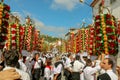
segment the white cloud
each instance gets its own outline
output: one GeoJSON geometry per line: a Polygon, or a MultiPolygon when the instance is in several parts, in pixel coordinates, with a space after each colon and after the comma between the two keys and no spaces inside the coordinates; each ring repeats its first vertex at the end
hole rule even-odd
{"type": "Polygon", "coordinates": [[[53,0],[53,2],[51,6],[53,9],[65,9],[70,11],[74,9],[77,4],[80,3],[79,0],[53,0]]]}
{"type": "Polygon", "coordinates": [[[47,31],[48,34],[46,35],[52,35],[50,34],[48,33],[52,33],[55,34],[51,36],[58,37],[64,37],[64,36],[66,33],[68,29],[64,28],[66,27],[58,26],[48,26],[46,25],[42,22],[34,18],[35,19],[33,19],[35,23],[36,29],[38,29],[42,32],[45,32],[41,34],[45,34],[47,31]]]}

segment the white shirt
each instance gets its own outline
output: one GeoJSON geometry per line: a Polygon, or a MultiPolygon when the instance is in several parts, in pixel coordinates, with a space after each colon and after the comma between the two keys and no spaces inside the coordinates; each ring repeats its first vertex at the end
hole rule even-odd
{"type": "Polygon", "coordinates": [[[49,69],[47,66],[44,70],[44,77],[48,80],[51,78],[51,80],[53,79],[52,69],[49,69]]]}
{"type": "Polygon", "coordinates": [[[71,62],[70,58],[66,58],[65,67],[66,68],[73,66],[70,64],[71,62]]]}
{"type": "Polygon", "coordinates": [[[91,66],[87,66],[83,71],[84,71],[85,80],[94,80],[94,75],[93,74],[97,72],[99,69],[100,71],[100,66],[97,66],[93,68],[91,66]]]}
{"type": "MultiPolygon", "coordinates": [[[[18,73],[20,74],[21,78],[21,80],[30,80],[30,77],[28,73],[16,68],[15,68],[18,73]]],[[[13,68],[14,67],[6,67],[2,70],[5,70],[13,68]]]]}
{"type": "Polygon", "coordinates": [[[46,61],[46,58],[45,57],[41,57],[41,58],[43,62],[44,65],[46,61]]]}
{"type": "Polygon", "coordinates": [[[26,66],[22,61],[22,59],[19,59],[18,61],[20,65],[20,69],[26,72],[27,71],[27,67],[26,66]]]}
{"type": "Polygon", "coordinates": [[[53,69],[54,73],[54,74],[58,74],[62,72],[62,64],[59,64],[56,68],[55,65],[53,69]]]}
{"type": "Polygon", "coordinates": [[[80,61],[76,60],[75,60],[73,64],[73,70],[72,68],[73,72],[78,72],[82,71],[83,67],[84,69],[84,63],[83,65],[80,61]]]}
{"type": "Polygon", "coordinates": [[[39,61],[35,61],[34,68],[35,69],[41,68],[41,60],[37,60],[39,61]]]}
{"type": "Polygon", "coordinates": [[[111,70],[107,70],[106,73],[110,76],[111,80],[118,80],[118,76],[111,70]]]}

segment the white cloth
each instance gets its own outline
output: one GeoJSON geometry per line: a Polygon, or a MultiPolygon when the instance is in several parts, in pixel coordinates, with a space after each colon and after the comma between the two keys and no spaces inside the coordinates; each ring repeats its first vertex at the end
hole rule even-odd
{"type": "Polygon", "coordinates": [[[62,72],[62,64],[59,64],[56,68],[55,65],[53,69],[54,73],[54,74],[58,74],[62,72]]]}
{"type": "Polygon", "coordinates": [[[64,67],[65,65],[65,69],[66,68],[73,66],[70,64],[71,62],[70,58],[66,58],[66,61],[64,67]]]}
{"type": "Polygon", "coordinates": [[[73,64],[73,66],[72,71],[75,72],[79,72],[83,70],[84,66],[84,64],[77,60],[75,60],[73,64]]]}
{"type": "Polygon", "coordinates": [[[32,61],[26,60],[25,64],[27,67],[27,71],[26,72],[30,75],[31,79],[32,77],[31,71],[34,64],[34,61],[32,61]]]}
{"type": "MultiPolygon", "coordinates": [[[[28,73],[16,68],[15,68],[18,73],[20,74],[21,78],[21,80],[30,80],[30,77],[28,73]]],[[[5,70],[13,68],[14,67],[6,67],[2,70],[5,70]]]]}
{"type": "Polygon", "coordinates": [[[35,69],[41,68],[41,60],[37,60],[39,61],[35,61],[34,68],[35,69]]]}
{"type": "Polygon", "coordinates": [[[44,65],[46,61],[46,58],[45,57],[41,57],[41,58],[43,62],[44,65]]]}
{"type": "Polygon", "coordinates": [[[95,80],[94,77],[95,76],[94,73],[95,73],[102,68],[99,67],[101,66],[97,66],[93,68],[91,66],[87,66],[83,71],[84,72],[85,80],[95,80]]]}
{"type": "Polygon", "coordinates": [[[20,65],[20,69],[26,72],[27,70],[27,66],[24,64],[22,59],[19,59],[18,61],[20,65]]]}
{"type": "Polygon", "coordinates": [[[49,69],[47,66],[44,70],[44,77],[48,80],[50,80],[51,77],[51,80],[53,80],[53,78],[52,69],[49,69]]]}
{"type": "Polygon", "coordinates": [[[110,76],[111,80],[118,80],[118,76],[111,70],[107,70],[106,73],[110,76]]]}
{"type": "Polygon", "coordinates": [[[86,65],[86,62],[83,58],[83,54],[80,54],[80,59],[83,64],[86,65]]]}

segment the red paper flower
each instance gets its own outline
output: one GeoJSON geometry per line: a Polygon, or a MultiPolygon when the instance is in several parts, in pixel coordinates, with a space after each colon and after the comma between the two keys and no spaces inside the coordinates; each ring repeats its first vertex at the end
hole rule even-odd
{"type": "Polygon", "coordinates": [[[95,26],[98,27],[96,26],[100,26],[100,22],[95,22],[95,26]]]}
{"type": "Polygon", "coordinates": [[[16,43],[12,43],[12,46],[16,46],[16,43]]]}
{"type": "Polygon", "coordinates": [[[5,10],[10,11],[10,6],[9,6],[5,4],[4,7],[5,10]]]}
{"type": "Polygon", "coordinates": [[[100,19],[100,15],[97,15],[95,18],[96,20],[99,19],[100,19]]]}
{"type": "Polygon", "coordinates": [[[15,35],[13,38],[12,36],[12,40],[15,40],[16,39],[15,35]]]}
{"type": "Polygon", "coordinates": [[[113,32],[113,29],[109,27],[107,27],[106,30],[107,33],[109,33],[113,32]]]}
{"type": "Polygon", "coordinates": [[[0,36],[3,40],[7,40],[7,37],[5,36],[0,36]]]}
{"type": "Polygon", "coordinates": [[[101,41],[101,37],[97,36],[96,39],[97,41],[101,41]]]}
{"type": "Polygon", "coordinates": [[[108,25],[112,25],[112,21],[108,20],[106,20],[106,24],[108,25]]]}
{"type": "Polygon", "coordinates": [[[90,45],[94,44],[93,43],[93,42],[94,41],[90,42],[90,45]]]}
{"type": "Polygon", "coordinates": [[[9,23],[8,22],[4,20],[2,26],[8,27],[9,23]]]}
{"type": "Polygon", "coordinates": [[[115,49],[111,49],[110,51],[109,49],[109,54],[115,54],[115,49]]]}
{"type": "Polygon", "coordinates": [[[109,46],[114,48],[115,47],[115,43],[114,42],[110,42],[109,45],[109,46]]]}
{"type": "Polygon", "coordinates": [[[18,27],[14,24],[10,26],[13,28],[15,28],[18,27]]]}
{"type": "Polygon", "coordinates": [[[103,45],[100,43],[96,43],[96,48],[100,47],[101,46],[103,45]]]}
{"type": "Polygon", "coordinates": [[[109,19],[111,18],[111,15],[110,14],[106,14],[106,18],[109,19]]]}
{"type": "Polygon", "coordinates": [[[1,29],[1,33],[7,34],[8,33],[7,28],[2,27],[4,28],[1,29]]]}
{"type": "Polygon", "coordinates": [[[100,29],[96,29],[96,34],[99,34],[100,33],[100,29]]]}
{"type": "Polygon", "coordinates": [[[4,13],[6,14],[2,17],[8,19],[9,18],[9,14],[8,13],[4,13]]]}
{"type": "Polygon", "coordinates": [[[91,50],[93,50],[93,48],[88,48],[91,50]]]}
{"type": "Polygon", "coordinates": [[[111,35],[107,37],[109,38],[107,39],[115,40],[116,38],[116,36],[115,35],[111,35]]]}
{"type": "Polygon", "coordinates": [[[12,34],[16,34],[16,31],[14,30],[13,29],[12,34]]]}

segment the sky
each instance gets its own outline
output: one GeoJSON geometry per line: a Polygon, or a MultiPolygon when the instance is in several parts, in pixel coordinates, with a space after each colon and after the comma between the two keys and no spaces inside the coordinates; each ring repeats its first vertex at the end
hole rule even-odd
{"type": "MultiPolygon", "coordinates": [[[[83,22],[87,23],[85,24],[87,25],[92,23],[92,8],[89,6],[83,3],[80,3],[79,0],[4,0],[4,3],[8,4],[11,8],[11,13],[19,17],[22,24],[25,23],[25,18],[26,16],[30,16],[30,17],[35,23],[35,25],[36,29],[40,30],[40,34],[43,34],[55,37],[64,37],[67,32],[68,32],[70,28],[80,28],[83,22]]],[[[85,0],[86,3],[89,4],[93,1],[91,0],[85,0]]]]}

